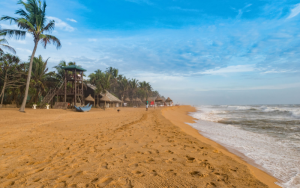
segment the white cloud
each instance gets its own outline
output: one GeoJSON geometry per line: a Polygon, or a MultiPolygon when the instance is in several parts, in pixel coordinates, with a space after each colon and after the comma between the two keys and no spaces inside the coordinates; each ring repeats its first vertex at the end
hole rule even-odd
{"type": "Polygon", "coordinates": [[[98,40],[94,38],[89,38],[88,41],[91,42],[96,42],[98,40]]]}
{"type": "Polygon", "coordinates": [[[77,21],[73,19],[67,18],[67,20],[73,22],[77,23],[77,21]]]}
{"type": "Polygon", "coordinates": [[[64,23],[61,19],[54,17],[48,16],[47,18],[50,20],[54,20],[55,22],[55,26],[60,29],[71,32],[75,30],[76,29],[70,26],[70,25],[65,22],[64,23]]]}
{"type": "MultiPolygon", "coordinates": [[[[222,75],[228,73],[234,73],[247,72],[251,72],[255,70],[254,67],[254,65],[237,65],[233,66],[229,66],[224,68],[219,68],[203,71],[205,72],[200,72],[200,74],[204,74],[217,75],[222,75]]],[[[199,74],[198,72],[197,74],[199,74]]]]}
{"type": "Polygon", "coordinates": [[[298,4],[296,4],[292,10],[291,8],[291,12],[290,15],[286,18],[288,19],[292,18],[296,16],[300,13],[300,3],[298,4]]]}

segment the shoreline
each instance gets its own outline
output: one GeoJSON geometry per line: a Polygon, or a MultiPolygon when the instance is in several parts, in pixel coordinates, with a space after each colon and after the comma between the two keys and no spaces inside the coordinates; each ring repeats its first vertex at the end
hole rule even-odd
{"type": "Polygon", "coordinates": [[[190,135],[200,140],[200,141],[210,145],[215,148],[219,150],[224,154],[232,158],[238,162],[243,164],[247,166],[252,174],[260,181],[267,185],[271,188],[279,188],[281,187],[274,183],[280,181],[276,179],[276,178],[259,168],[262,168],[253,161],[240,152],[230,148],[227,148],[212,140],[208,138],[203,136],[200,131],[185,123],[195,123],[196,119],[189,115],[189,113],[198,111],[196,109],[196,108],[189,105],[185,106],[176,106],[163,109],[162,108],[162,112],[163,116],[173,123],[175,125],[182,129],[181,130],[190,135]],[[182,116],[179,115],[178,112],[185,114],[182,116]],[[175,111],[176,108],[177,109],[177,113],[178,114],[174,115],[175,111]]]}

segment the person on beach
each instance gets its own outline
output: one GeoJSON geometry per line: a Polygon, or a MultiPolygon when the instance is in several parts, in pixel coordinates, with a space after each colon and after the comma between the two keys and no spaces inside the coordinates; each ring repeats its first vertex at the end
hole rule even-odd
{"type": "Polygon", "coordinates": [[[148,104],[146,104],[146,111],[148,111],[148,104]]]}

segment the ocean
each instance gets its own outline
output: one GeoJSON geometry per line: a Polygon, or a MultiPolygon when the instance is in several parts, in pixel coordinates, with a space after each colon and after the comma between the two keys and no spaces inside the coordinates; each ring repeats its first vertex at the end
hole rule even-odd
{"type": "Polygon", "coordinates": [[[224,146],[230,151],[238,151],[235,153],[241,153],[256,164],[260,168],[279,180],[277,184],[282,187],[287,188],[300,188],[300,105],[257,105],[239,106],[221,105],[217,106],[209,105],[197,106],[197,111],[189,114],[198,120],[190,125],[199,130],[202,135],[224,146]]]}

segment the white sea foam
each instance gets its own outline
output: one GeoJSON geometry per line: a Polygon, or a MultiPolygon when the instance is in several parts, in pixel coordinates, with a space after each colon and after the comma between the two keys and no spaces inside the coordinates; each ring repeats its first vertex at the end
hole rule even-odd
{"type": "MultiPolygon", "coordinates": [[[[192,114],[193,117],[199,119],[196,123],[190,125],[201,131],[201,134],[225,146],[228,146],[242,153],[246,156],[253,160],[262,167],[279,180],[278,184],[283,187],[288,188],[300,188],[300,150],[297,142],[293,142],[290,138],[298,138],[298,133],[292,134],[285,138],[278,138],[265,134],[255,132],[251,132],[236,126],[221,124],[216,122],[230,116],[230,112],[223,109],[226,108],[233,110],[249,110],[255,108],[262,111],[267,112],[275,111],[297,113],[300,109],[285,107],[282,108],[266,106],[261,107],[243,106],[229,106],[227,107],[223,106],[219,108],[203,107],[199,108],[200,111],[192,114]]],[[[300,126],[296,126],[292,129],[298,129],[300,126]]]]}

